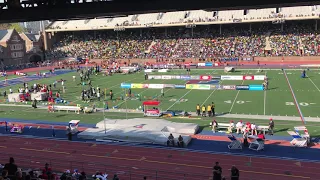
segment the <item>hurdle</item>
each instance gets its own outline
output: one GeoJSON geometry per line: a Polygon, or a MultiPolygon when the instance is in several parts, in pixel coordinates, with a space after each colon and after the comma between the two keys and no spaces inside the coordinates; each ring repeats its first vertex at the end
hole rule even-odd
{"type": "Polygon", "coordinates": [[[248,138],[253,139],[249,146],[249,149],[257,151],[264,150],[264,141],[263,139],[259,139],[257,136],[251,135],[249,136],[248,137],[248,138]]]}
{"type": "Polygon", "coordinates": [[[287,131],[289,135],[291,135],[293,139],[290,143],[292,146],[299,147],[307,147],[310,142],[310,136],[306,127],[304,126],[298,126],[294,127],[295,132],[293,131],[287,131]],[[305,134],[299,134],[299,131],[304,131],[305,134]]]}
{"type": "Polygon", "coordinates": [[[238,149],[242,150],[242,145],[241,141],[236,138],[235,136],[231,135],[229,135],[228,138],[229,140],[230,138],[231,142],[228,146],[228,147],[230,150],[233,149],[238,149]]]}

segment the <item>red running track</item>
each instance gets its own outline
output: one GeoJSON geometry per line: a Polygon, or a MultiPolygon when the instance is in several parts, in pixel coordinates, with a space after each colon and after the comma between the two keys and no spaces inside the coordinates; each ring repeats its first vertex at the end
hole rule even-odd
{"type": "Polygon", "coordinates": [[[212,166],[214,162],[219,161],[223,169],[223,175],[229,177],[229,169],[234,164],[241,170],[241,180],[249,179],[270,180],[281,180],[288,179],[292,180],[301,179],[319,179],[320,175],[320,163],[304,162],[298,162],[286,160],[251,157],[191,152],[176,150],[169,150],[153,148],[132,147],[126,146],[86,143],[39,139],[1,136],[0,139],[2,146],[0,146],[1,153],[0,158],[1,163],[7,162],[9,156],[15,157],[17,165],[23,167],[40,168],[47,162],[51,165],[54,170],[61,171],[77,169],[85,171],[88,174],[93,174],[97,170],[106,172],[111,175],[117,172],[122,180],[137,179],[141,180],[143,176],[148,176],[148,179],[168,179],[173,180],[182,179],[189,180],[210,179],[212,166]]]}

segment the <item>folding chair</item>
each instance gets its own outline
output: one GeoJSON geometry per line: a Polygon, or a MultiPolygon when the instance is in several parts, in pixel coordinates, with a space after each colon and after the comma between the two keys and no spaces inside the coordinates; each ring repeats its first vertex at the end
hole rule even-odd
{"type": "Polygon", "coordinates": [[[264,150],[264,140],[262,139],[255,139],[254,141],[250,143],[249,148],[249,149],[258,151],[263,150],[264,150]]]}
{"type": "Polygon", "coordinates": [[[238,149],[242,150],[242,145],[241,141],[237,139],[237,138],[232,135],[227,137],[231,140],[231,142],[228,146],[229,149],[238,149]]]}
{"type": "Polygon", "coordinates": [[[307,139],[300,136],[297,132],[291,131],[287,131],[289,135],[290,135],[294,138],[293,139],[290,143],[292,146],[299,147],[307,147],[307,139]]]}

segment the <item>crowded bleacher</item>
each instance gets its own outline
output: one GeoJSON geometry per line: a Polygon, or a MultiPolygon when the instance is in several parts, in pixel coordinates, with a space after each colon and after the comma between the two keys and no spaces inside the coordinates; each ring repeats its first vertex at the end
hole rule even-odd
{"type": "Polygon", "coordinates": [[[290,7],[259,9],[219,11],[205,11],[201,10],[131,15],[126,17],[104,18],[85,20],[56,21],[47,28],[47,32],[57,31],[59,35],[53,44],[53,48],[47,52],[47,57],[52,59],[66,57],[86,57],[98,59],[106,59],[110,58],[123,59],[136,58],[140,59],[149,58],[164,59],[173,58],[189,58],[204,59],[224,57],[240,57],[289,56],[314,56],[318,55],[318,48],[319,40],[317,23],[314,19],[319,18],[320,6],[301,6],[299,7],[290,7]]]}
{"type": "Polygon", "coordinates": [[[47,52],[47,57],[55,58],[70,57],[78,57],[100,59],[106,59],[111,58],[122,59],[139,58],[137,59],[154,58],[158,59],[175,58],[213,59],[219,57],[248,57],[281,56],[313,56],[318,55],[318,46],[320,39],[312,21],[292,21],[285,24],[275,24],[256,23],[251,25],[243,24],[223,25],[221,31],[217,25],[200,26],[193,29],[182,27],[171,27],[166,29],[134,29],[118,32],[109,30],[93,32],[61,33],[61,38],[53,45],[53,49],[47,52]]]}

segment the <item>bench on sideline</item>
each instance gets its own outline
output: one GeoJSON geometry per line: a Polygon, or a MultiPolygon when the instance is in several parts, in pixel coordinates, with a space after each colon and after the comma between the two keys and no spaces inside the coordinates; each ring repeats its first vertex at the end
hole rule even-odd
{"type": "MultiPolygon", "coordinates": [[[[263,131],[263,132],[265,135],[267,131],[268,133],[269,127],[270,126],[257,125],[257,130],[262,131],[263,131]]],[[[218,123],[218,125],[217,129],[227,129],[227,131],[230,126],[230,123],[218,123]]],[[[212,122],[210,122],[210,127],[212,127],[212,122]]],[[[233,131],[235,128],[234,126],[233,131]]]]}
{"type": "Polygon", "coordinates": [[[53,110],[55,111],[59,111],[57,112],[61,111],[65,111],[69,112],[70,111],[74,111],[74,112],[79,114],[81,110],[81,108],[77,106],[53,106],[53,110]]]}

